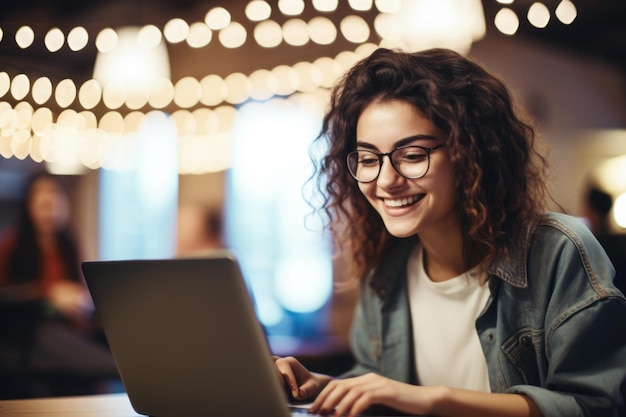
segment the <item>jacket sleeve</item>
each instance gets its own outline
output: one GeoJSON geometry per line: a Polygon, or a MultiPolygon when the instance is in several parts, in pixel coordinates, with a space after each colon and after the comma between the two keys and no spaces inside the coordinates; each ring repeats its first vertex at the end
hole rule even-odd
{"type": "MultiPolygon", "coordinates": [[[[508,392],[524,394],[533,399],[546,417],[614,417],[620,415],[618,410],[623,408],[622,390],[626,377],[626,299],[612,284],[613,269],[600,245],[592,236],[584,231],[577,230],[576,234],[563,240],[553,248],[558,255],[538,266],[552,275],[551,292],[545,315],[545,355],[548,365],[544,383],[540,386],[520,385],[509,388],[508,392]]],[[[540,270],[536,269],[534,274],[539,274],[540,270]]]]}
{"type": "Polygon", "coordinates": [[[555,332],[550,343],[551,349],[549,356],[550,365],[546,388],[524,385],[512,386],[507,392],[524,394],[533,399],[546,417],[570,417],[577,416],[602,417],[618,416],[616,409],[624,407],[619,390],[624,383],[626,372],[626,303],[623,298],[615,296],[599,300],[568,318],[555,332]]]}

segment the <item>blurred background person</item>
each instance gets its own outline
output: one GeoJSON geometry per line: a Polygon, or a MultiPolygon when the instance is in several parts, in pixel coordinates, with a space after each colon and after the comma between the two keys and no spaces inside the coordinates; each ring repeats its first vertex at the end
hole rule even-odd
{"type": "Polygon", "coordinates": [[[177,255],[200,254],[214,250],[224,248],[223,233],[223,220],[221,210],[215,207],[210,207],[195,203],[180,204],[178,209],[177,232],[177,255]]]}
{"type": "Polygon", "coordinates": [[[610,225],[610,215],[613,204],[613,199],[611,195],[591,183],[587,188],[585,198],[584,211],[583,215],[587,222],[588,226],[606,251],[616,271],[614,281],[617,287],[624,293],[626,293],[626,235],[622,234],[612,233],[610,225]]]}
{"type": "Polygon", "coordinates": [[[584,215],[588,222],[588,225],[591,231],[596,235],[603,235],[609,233],[609,216],[613,203],[611,195],[592,185],[588,187],[584,215]]]}
{"type": "Polygon", "coordinates": [[[60,179],[44,172],[33,175],[27,183],[20,203],[18,223],[0,240],[0,398],[87,394],[101,391],[101,381],[117,379],[117,371],[105,341],[94,317],[94,309],[80,271],[80,253],[69,227],[70,203],[69,195],[60,179]]]}

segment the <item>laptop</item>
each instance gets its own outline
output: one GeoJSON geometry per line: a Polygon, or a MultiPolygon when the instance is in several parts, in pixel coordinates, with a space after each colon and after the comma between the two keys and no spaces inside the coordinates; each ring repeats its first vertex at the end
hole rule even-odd
{"type": "Polygon", "coordinates": [[[92,261],[82,263],[82,270],[126,392],[135,411],[140,414],[158,417],[246,416],[285,417],[308,414],[306,408],[289,406],[287,395],[277,376],[264,332],[255,314],[251,298],[236,259],[229,251],[218,251],[209,256],[155,260],[92,261]]]}

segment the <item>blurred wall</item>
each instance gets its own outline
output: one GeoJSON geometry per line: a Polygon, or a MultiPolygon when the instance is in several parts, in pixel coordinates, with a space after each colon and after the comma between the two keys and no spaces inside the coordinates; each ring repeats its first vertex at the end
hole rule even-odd
{"type": "Polygon", "coordinates": [[[570,214],[581,215],[585,182],[590,172],[600,163],[608,157],[626,153],[626,130],[621,141],[602,140],[604,130],[626,129],[626,75],[618,69],[603,62],[541,44],[526,42],[516,38],[506,39],[500,37],[485,39],[472,47],[471,54],[502,77],[512,88],[521,103],[537,121],[541,136],[549,147],[549,157],[553,169],[551,181],[553,196],[570,214]]]}

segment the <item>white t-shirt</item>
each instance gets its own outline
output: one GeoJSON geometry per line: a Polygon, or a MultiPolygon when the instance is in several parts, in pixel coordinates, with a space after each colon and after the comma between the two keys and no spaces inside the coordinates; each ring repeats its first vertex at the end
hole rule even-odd
{"type": "Polygon", "coordinates": [[[409,257],[407,274],[409,298],[413,330],[414,351],[418,382],[425,386],[444,386],[489,392],[490,387],[486,362],[475,327],[475,320],[483,309],[489,297],[489,288],[473,269],[454,278],[441,282],[434,282],[427,276],[424,266],[422,248],[418,246],[409,257]]]}

